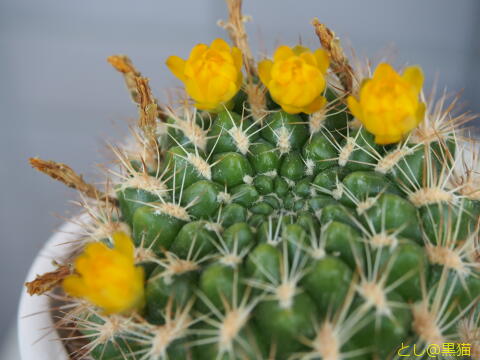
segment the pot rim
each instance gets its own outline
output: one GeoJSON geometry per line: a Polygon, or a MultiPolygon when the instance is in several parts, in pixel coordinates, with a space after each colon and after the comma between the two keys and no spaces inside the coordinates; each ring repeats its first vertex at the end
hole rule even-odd
{"type": "MultiPolygon", "coordinates": [[[[18,343],[21,360],[70,360],[64,345],[58,333],[54,327],[54,323],[50,309],[51,307],[51,298],[46,295],[39,295],[30,296],[27,292],[23,286],[17,316],[17,329],[18,343]]],[[[61,261],[67,258],[71,251],[71,245],[68,244],[77,239],[82,228],[79,224],[85,219],[85,215],[77,217],[63,224],[52,236],[45,244],[36,257],[28,272],[26,281],[31,281],[38,275],[57,269],[51,260],[61,261]]]]}

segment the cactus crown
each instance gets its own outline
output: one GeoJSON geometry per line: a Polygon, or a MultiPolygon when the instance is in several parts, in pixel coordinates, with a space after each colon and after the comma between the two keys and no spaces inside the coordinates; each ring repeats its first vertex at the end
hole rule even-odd
{"type": "Polygon", "coordinates": [[[85,341],[72,355],[97,359],[224,359],[388,359],[405,354],[452,342],[457,352],[480,359],[478,237],[480,198],[477,161],[461,126],[470,116],[453,116],[443,97],[436,103],[419,95],[422,80],[419,68],[405,70],[403,78],[385,65],[361,88],[356,73],[349,64],[331,30],[314,20],[315,30],[325,50],[313,52],[300,48],[278,50],[273,61],[266,61],[257,69],[247,45],[239,1],[229,0],[230,19],[222,25],[230,32],[235,48],[216,40],[210,45],[197,45],[188,61],[172,56],[167,63],[202,110],[183,102],[178,109],[160,106],[152,95],[147,82],[124,55],[108,59],[122,73],[139,111],[139,121],[130,146],[111,146],[120,167],[109,170],[114,177],[104,194],[94,188],[65,165],[33,159],[32,165],[95,199],[83,201],[91,218],[81,243],[101,242],[105,254],[119,231],[132,237],[135,247],[135,268],[143,268],[142,286],[125,286],[118,272],[116,293],[125,288],[137,288],[134,302],[113,313],[100,304],[112,302],[108,272],[112,268],[132,270],[115,246],[116,258],[104,260],[105,269],[90,267],[88,279],[81,263],[94,261],[91,249],[75,261],[74,273],[65,280],[68,304],[57,326],[71,329],[72,323],[76,332],[69,337],[85,341]],[[390,97],[393,110],[374,101],[390,90],[379,87],[369,94],[367,86],[375,87],[378,75],[409,89],[403,104],[390,97]],[[291,73],[305,72],[305,78],[290,79],[291,73]],[[242,62],[247,71],[244,80],[238,70],[242,62]],[[208,66],[207,77],[202,79],[202,66],[208,66]],[[403,346],[410,346],[404,353],[397,352],[403,346]],[[95,302],[92,292],[103,300],[95,302]],[[214,78],[219,88],[211,87],[214,78]]]}

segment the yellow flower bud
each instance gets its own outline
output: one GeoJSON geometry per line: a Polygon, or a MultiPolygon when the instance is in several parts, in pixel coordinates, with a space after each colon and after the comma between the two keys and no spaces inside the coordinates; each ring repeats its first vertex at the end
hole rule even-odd
{"type": "Polygon", "coordinates": [[[221,110],[223,106],[231,100],[239,90],[242,84],[242,55],[240,50],[235,47],[230,47],[223,39],[216,39],[208,46],[205,44],[199,44],[194,47],[191,52],[188,59],[184,60],[177,56],[171,56],[167,59],[166,64],[175,76],[183,82],[189,96],[196,102],[195,106],[199,109],[213,111],[221,110]]]}
{"type": "Polygon", "coordinates": [[[389,144],[399,142],[423,120],[425,112],[425,104],[419,101],[419,96],[423,83],[423,74],[420,68],[416,66],[407,67],[401,76],[389,64],[383,63],[377,66],[372,79],[364,80],[361,86],[358,100],[351,95],[348,99],[348,106],[352,113],[365,127],[368,131],[375,135],[375,143],[380,144],[389,144]]]}
{"type": "Polygon", "coordinates": [[[326,85],[325,75],[329,65],[329,58],[327,53],[322,49],[317,49],[314,53],[305,47],[299,46],[294,47],[293,49],[287,46],[280,46],[275,52],[273,60],[264,60],[259,63],[258,70],[259,77],[263,83],[268,89],[273,100],[282,107],[284,111],[293,114],[303,112],[309,114],[319,110],[325,105],[326,100],[322,95],[326,85]]]}
{"type": "Polygon", "coordinates": [[[134,246],[130,237],[122,232],[116,232],[113,236],[114,248],[110,248],[103,243],[97,242],[88,244],[81,255],[76,259],[74,264],[76,273],[68,276],[63,282],[64,291],[71,296],[84,298],[103,309],[107,313],[125,313],[141,307],[144,302],[144,273],[143,268],[134,266],[134,246]]]}

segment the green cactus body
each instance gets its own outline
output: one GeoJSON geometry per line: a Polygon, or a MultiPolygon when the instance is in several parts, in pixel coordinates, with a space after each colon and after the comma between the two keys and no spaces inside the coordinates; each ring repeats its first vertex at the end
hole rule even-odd
{"type": "Polygon", "coordinates": [[[287,113],[274,104],[261,119],[256,118],[246,93],[236,96],[230,108],[217,113],[172,114],[164,124],[168,130],[156,132],[157,169],[141,172],[142,166],[127,166],[125,182],[116,188],[120,219],[129,225],[137,252],[150,257],[136,261],[155,268],[146,279],[145,307],[134,316],[104,314],[93,307],[77,318],[78,329],[88,337],[90,355],[96,360],[131,359],[151,360],[170,359],[212,360],[269,359],[317,359],[330,360],[394,359],[402,343],[426,347],[433,343],[474,341],[468,335],[478,329],[480,285],[477,254],[480,205],[478,190],[454,185],[451,153],[458,148],[449,134],[448,141],[426,139],[414,134],[396,145],[378,145],[373,134],[354,122],[341,100],[341,95],[329,88],[327,110],[309,116],[287,113]]]}
{"type": "MultiPolygon", "coordinates": [[[[450,304],[458,301],[455,313],[459,319],[480,295],[476,270],[467,254],[456,247],[474,239],[478,217],[478,201],[461,198],[452,208],[448,201],[458,195],[453,192],[446,201],[419,203],[418,190],[423,180],[424,148],[405,152],[387,170],[384,163],[389,152],[373,143],[372,136],[364,129],[353,131],[341,143],[325,128],[311,136],[300,118],[278,111],[269,116],[263,127],[226,110],[215,117],[208,133],[208,154],[202,155],[188,144],[180,130],[176,130],[175,137],[181,140],[166,151],[164,171],[170,191],[162,195],[129,188],[119,193],[122,217],[131,224],[137,246],[152,249],[158,258],[157,267],[147,280],[145,325],[136,324],[152,338],[187,309],[188,320],[178,337],[167,338],[161,353],[149,358],[234,359],[293,358],[299,354],[323,356],[321,342],[331,340],[331,347],[340,355],[358,349],[357,358],[390,358],[403,341],[424,341],[429,336],[418,323],[423,316],[436,315],[429,293],[442,290],[450,304]],[[249,138],[246,151],[239,144],[238,133],[249,138]],[[347,339],[338,338],[338,330],[345,331],[347,339]],[[342,322],[335,322],[340,313],[342,322]]],[[[100,352],[98,346],[90,354],[96,359],[113,359],[128,346],[140,353],[154,352],[155,340],[146,343],[127,332],[121,332],[116,335],[117,347],[111,342],[100,352]]],[[[433,321],[432,326],[443,336],[452,336],[452,329],[445,330],[433,321]]]]}

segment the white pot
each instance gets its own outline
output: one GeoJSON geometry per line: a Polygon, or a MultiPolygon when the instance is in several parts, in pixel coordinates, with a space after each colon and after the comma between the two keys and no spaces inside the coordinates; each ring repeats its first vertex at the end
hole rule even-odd
{"type": "MultiPolygon", "coordinates": [[[[18,328],[18,338],[21,360],[68,360],[69,358],[58,333],[55,329],[50,310],[50,298],[44,295],[38,296],[30,296],[24,287],[21,297],[17,320],[18,328]]],[[[36,276],[56,269],[52,262],[55,258],[60,263],[70,252],[71,247],[67,243],[77,238],[81,230],[79,225],[70,222],[64,224],[60,228],[48,241],[38,255],[32,265],[27,276],[27,281],[33,280],[36,276]]]]}

